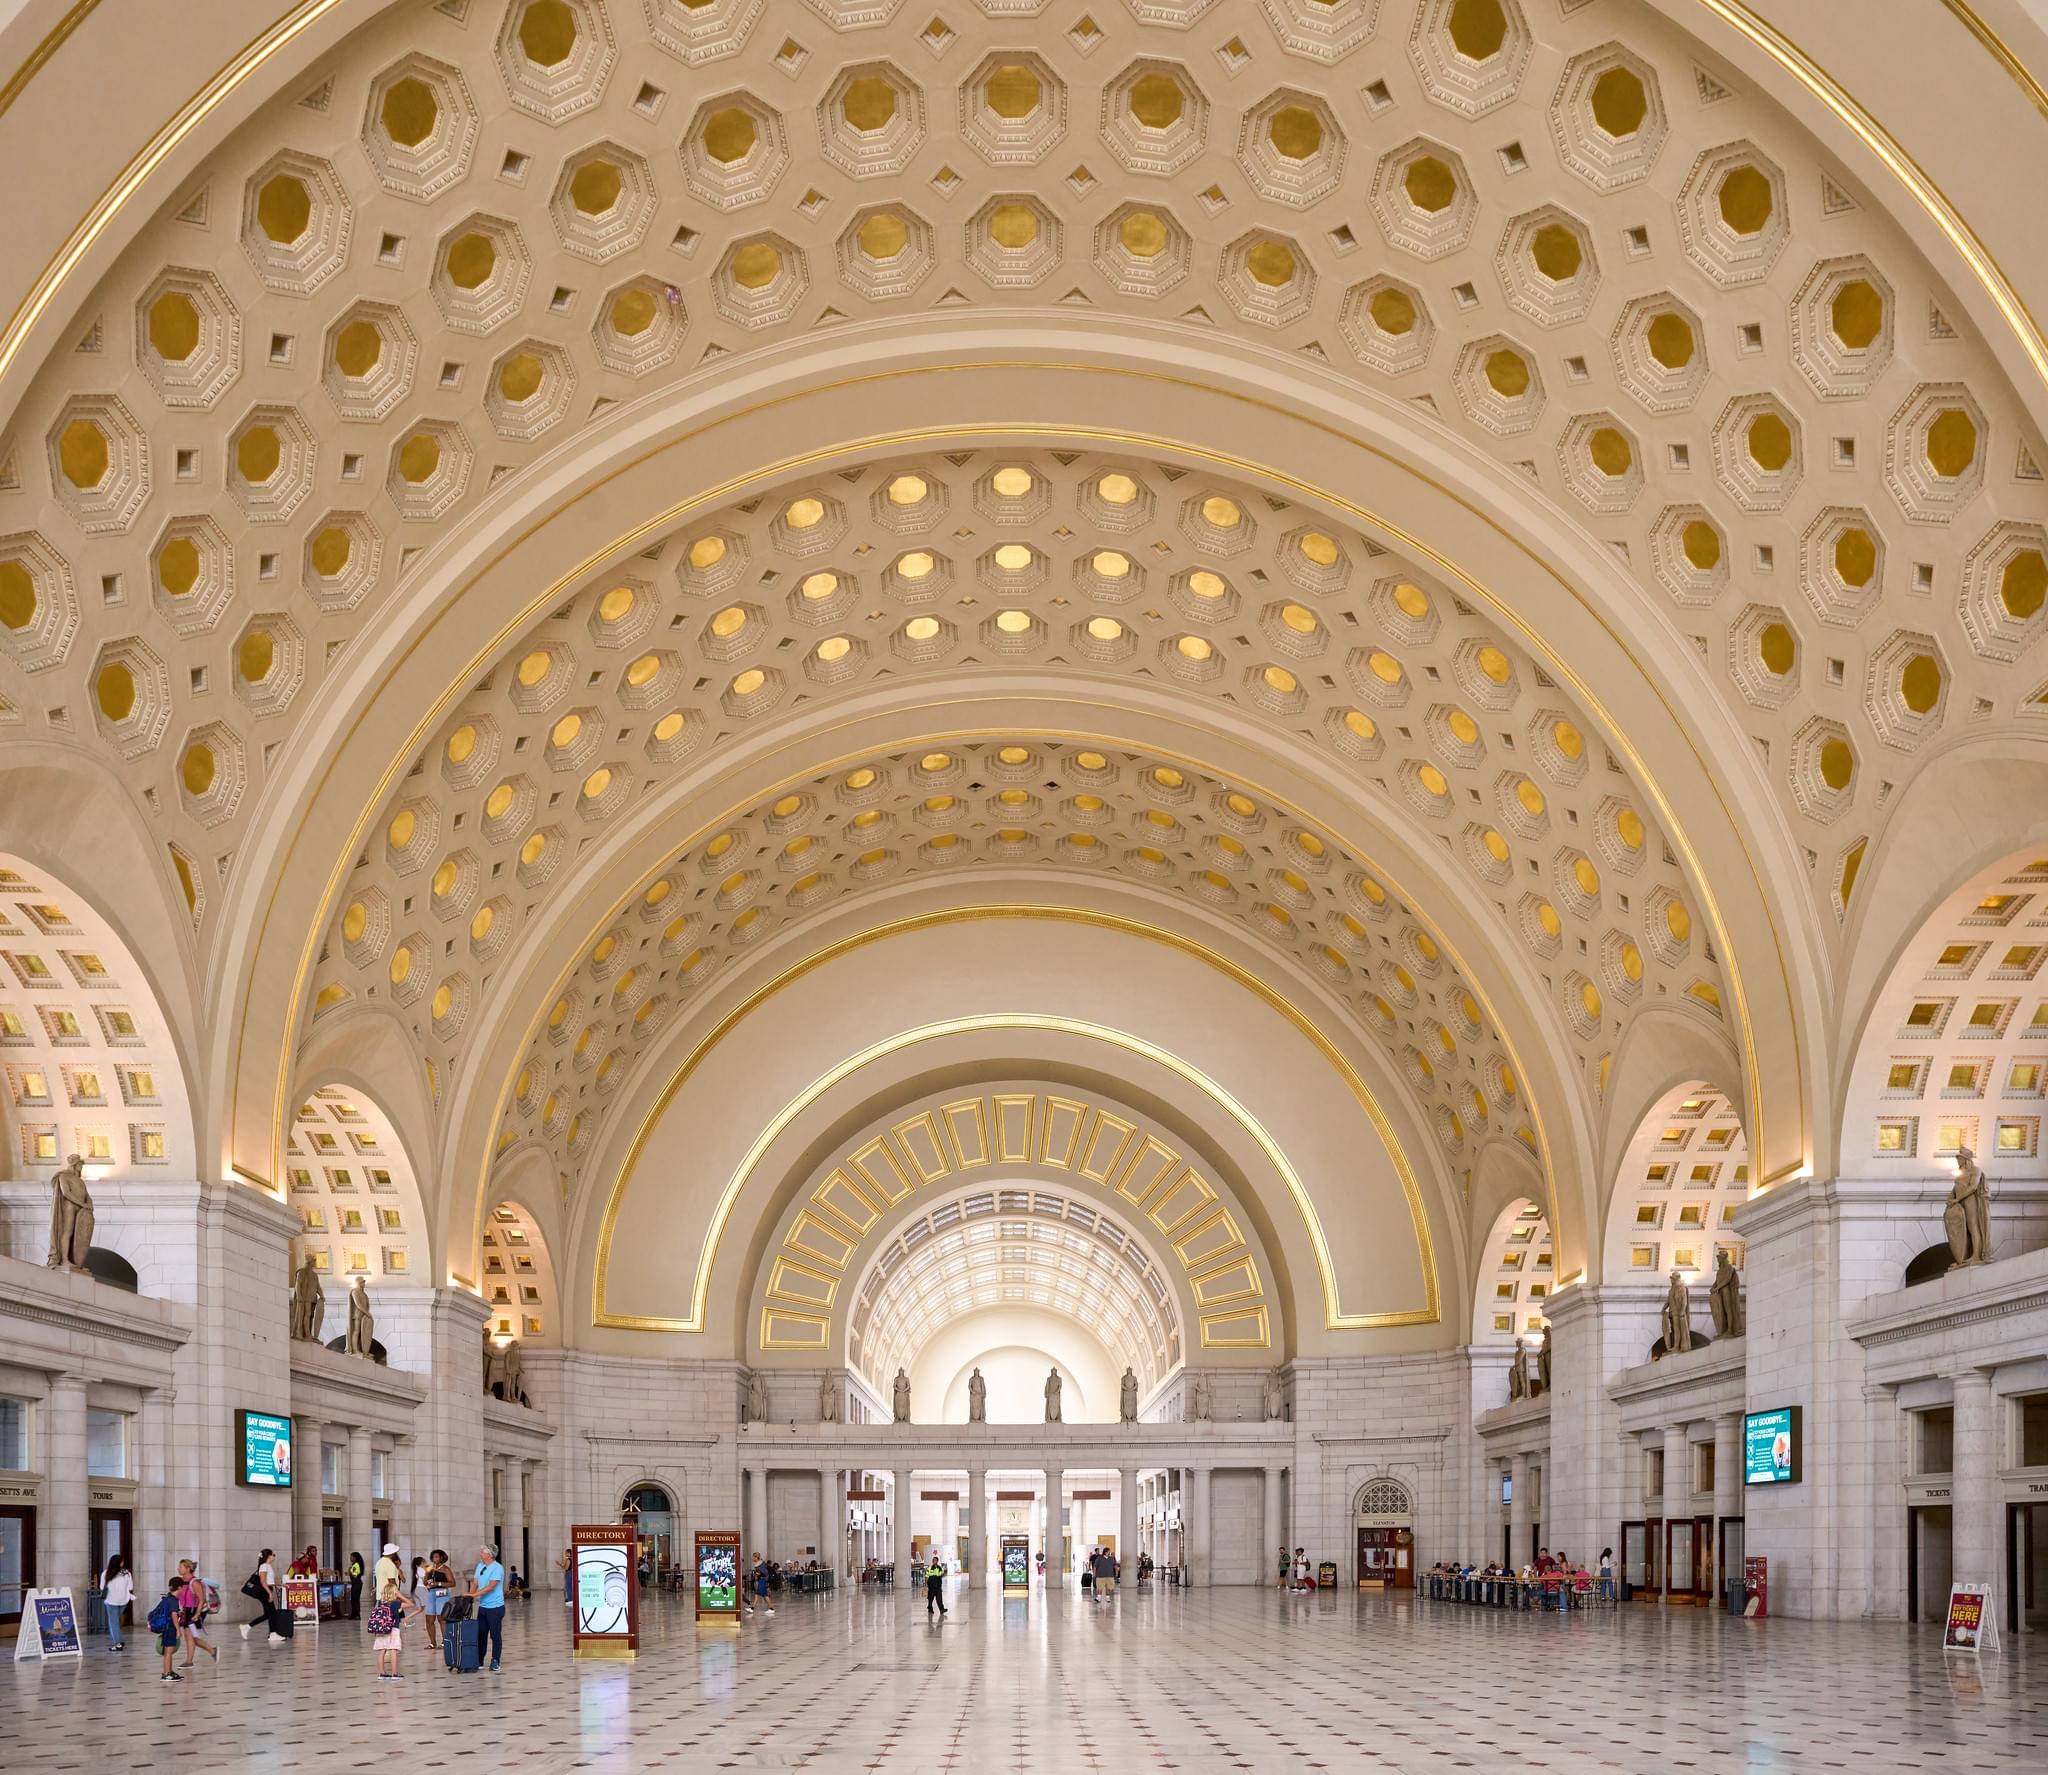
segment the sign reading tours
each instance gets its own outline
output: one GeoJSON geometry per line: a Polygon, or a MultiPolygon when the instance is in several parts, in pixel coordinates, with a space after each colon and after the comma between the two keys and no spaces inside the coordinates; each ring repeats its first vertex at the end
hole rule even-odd
{"type": "Polygon", "coordinates": [[[1795,1405],[1745,1414],[1743,1436],[1745,1485],[1750,1487],[1800,1482],[1801,1478],[1802,1407],[1795,1405]]]}
{"type": "Polygon", "coordinates": [[[696,1581],[696,1617],[701,1620],[707,1616],[737,1618],[740,1590],[740,1535],[736,1532],[699,1532],[695,1535],[694,1558],[696,1581]]]}
{"type": "Polygon", "coordinates": [[[236,1416],[239,1455],[238,1484],[260,1487],[290,1487],[293,1482],[292,1422],[289,1416],[238,1409],[236,1416]]]}
{"type": "Polygon", "coordinates": [[[1944,1627],[1943,1648],[1945,1652],[1966,1652],[1981,1657],[1987,1641],[1994,1649],[1998,1643],[1993,1596],[1989,1584],[1958,1582],[1951,1586],[1944,1627]]]}

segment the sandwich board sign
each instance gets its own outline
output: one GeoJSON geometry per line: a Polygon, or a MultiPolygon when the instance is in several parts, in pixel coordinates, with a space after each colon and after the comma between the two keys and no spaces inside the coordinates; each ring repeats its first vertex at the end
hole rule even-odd
{"type": "Polygon", "coordinates": [[[1980,1656],[1988,1643],[1993,1650],[1999,1645],[1993,1589],[1989,1584],[1957,1582],[1951,1587],[1943,1634],[1943,1652],[1962,1652],[1980,1656]]]}
{"type": "Polygon", "coordinates": [[[15,1651],[16,1660],[37,1657],[82,1657],[82,1644],[73,1600],[68,1587],[44,1590],[30,1589],[24,1593],[24,1608],[15,1651]]]}

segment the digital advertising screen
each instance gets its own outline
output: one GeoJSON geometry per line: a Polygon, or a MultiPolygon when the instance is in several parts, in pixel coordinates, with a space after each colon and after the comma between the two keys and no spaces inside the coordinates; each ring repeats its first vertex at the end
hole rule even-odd
{"type": "Polygon", "coordinates": [[[624,1544],[580,1545],[575,1550],[575,1580],[576,1632],[583,1638],[624,1637],[630,1630],[629,1605],[631,1552],[624,1544]]]}
{"type": "Polygon", "coordinates": [[[239,1449],[238,1484],[270,1488],[289,1488],[293,1482],[292,1419],[288,1416],[242,1409],[237,1411],[237,1438],[239,1449]]]}
{"type": "Polygon", "coordinates": [[[1751,1487],[1795,1483],[1801,1480],[1801,1407],[1791,1406],[1747,1413],[1743,1422],[1744,1485],[1751,1487]]]}
{"type": "Polygon", "coordinates": [[[1031,1562],[1029,1544],[1024,1539],[1006,1537],[1001,1545],[1003,1588],[1007,1590],[1026,1590],[1029,1586],[1031,1574],[1031,1562]]]}
{"type": "Polygon", "coordinates": [[[739,1607],[739,1537],[732,1534],[698,1534],[695,1545],[698,1614],[734,1614],[739,1607]]]}

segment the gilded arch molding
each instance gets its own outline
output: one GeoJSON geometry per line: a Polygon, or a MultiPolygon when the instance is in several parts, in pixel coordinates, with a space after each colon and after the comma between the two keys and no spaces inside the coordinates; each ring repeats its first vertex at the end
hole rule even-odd
{"type": "MultiPolygon", "coordinates": [[[[1096,333],[1084,346],[1069,332],[1059,342],[1079,356],[1051,361],[1027,349],[1007,364],[959,354],[964,340],[937,355],[953,362],[872,377],[848,375],[799,399],[754,405],[630,457],[607,473],[587,464],[565,472],[558,494],[602,492],[605,510],[653,509],[655,515],[592,552],[572,524],[542,520],[495,544],[473,535],[460,539],[464,560],[443,562],[443,570],[470,574],[470,596],[443,600],[445,613],[361,660],[360,715],[349,727],[338,704],[327,722],[325,759],[302,761],[304,792],[317,798],[340,781],[388,783],[478,665],[575,581],[630,553],[641,539],[741,490],[728,478],[680,505],[664,489],[697,481],[682,459],[769,460],[776,466],[744,480],[756,485],[787,477],[794,464],[778,459],[779,439],[792,428],[823,436],[844,435],[847,417],[859,415],[849,443],[806,454],[809,463],[870,461],[917,441],[1093,440],[1195,465],[1230,463],[1232,472],[1281,487],[1296,499],[1334,511],[1395,546],[1419,551],[1464,593],[1485,604],[1576,684],[1596,678],[1617,688],[1602,707],[1623,744],[1617,710],[1636,721],[1665,769],[1664,802],[1702,809],[1717,837],[1687,840],[1686,860],[1704,882],[1720,881],[1727,905],[1712,893],[1722,954],[1741,968],[1759,940],[1778,1012],[1768,1021],[1746,1012],[1751,1038],[1779,1045],[1781,1066],[1756,1075],[1775,1089],[1800,1078],[1793,1039],[1802,989],[1794,986],[1761,890],[1764,876],[1734,820],[1751,789],[1744,778],[1718,782],[1707,764],[1708,752],[1675,725],[1683,718],[1712,714],[1656,689],[1648,658],[1668,659],[1674,687],[1691,668],[1642,607],[1616,566],[1566,526],[1529,518],[1512,486],[1479,470],[1408,416],[1376,402],[1355,416],[1367,435],[1308,416],[1331,391],[1305,388],[1295,403],[1233,352],[1190,370],[1213,369],[1213,381],[1132,372],[1096,333]],[[1372,506],[1328,494],[1308,475],[1282,473],[1170,440],[1250,420],[1321,475],[1330,473],[1332,446],[1344,445],[1347,484],[1386,495],[1372,506]],[[1538,565],[1548,586],[1567,591],[1571,602],[1538,618],[1507,610],[1486,585],[1526,577],[1538,565]],[[978,409],[992,401],[1021,416],[996,432],[976,425],[934,429],[932,410],[970,396],[978,409]],[[1075,423],[1092,408],[1113,413],[1141,388],[1165,434],[1135,439],[1117,423],[1075,423]],[[372,714],[380,696],[409,711],[403,725],[380,727],[372,714]],[[425,662],[436,648],[460,665],[452,679],[425,662]],[[1395,527],[1376,514],[1382,503],[1401,508],[1408,522],[1395,527]],[[975,367],[975,390],[948,378],[950,368],[975,367]],[[898,415],[915,422],[877,434],[874,420],[898,415]],[[394,757],[386,733],[409,731],[407,751],[394,757]],[[1559,556],[1587,569],[1582,583],[1566,577],[1559,556]],[[493,639],[480,651],[466,639],[480,631],[493,639]],[[1638,630],[1639,649],[1622,642],[1620,630],[1638,630]],[[1561,650],[1573,650],[1580,670],[1563,667],[1561,650]],[[1708,870],[1707,860],[1737,865],[1732,872],[1708,870]]],[[[273,946],[299,915],[316,931],[322,917],[303,875],[287,872],[285,889],[301,910],[284,917],[282,898],[261,911],[260,943],[273,946]]],[[[1800,1133],[1804,1107],[1795,1088],[1784,1096],[1779,1138],[1789,1150],[1800,1133]]],[[[360,789],[342,793],[336,811],[359,836],[366,817],[360,789]]],[[[273,1040],[285,1034],[266,1005],[250,1007],[250,1034],[270,1020],[273,1040]]],[[[244,1036],[241,1071],[247,1079],[260,1051],[244,1036]]],[[[245,1096],[236,1106],[236,1126],[247,1126],[257,1100],[245,1096]]],[[[902,349],[930,354],[936,329],[925,327],[923,344],[902,349]]],[[[420,577],[420,590],[449,582],[430,570],[420,577]]],[[[300,972],[312,948],[308,941],[292,971],[300,972]]]]}

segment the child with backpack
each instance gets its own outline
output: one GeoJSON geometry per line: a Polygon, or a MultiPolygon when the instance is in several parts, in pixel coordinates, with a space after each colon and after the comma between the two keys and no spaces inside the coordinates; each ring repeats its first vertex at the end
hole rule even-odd
{"type": "Polygon", "coordinates": [[[172,1668],[179,1641],[179,1613],[177,1600],[182,1584],[178,1577],[167,1580],[164,1595],[147,1616],[147,1625],[155,1635],[162,1654],[161,1682],[178,1682],[183,1680],[172,1668]]]}

